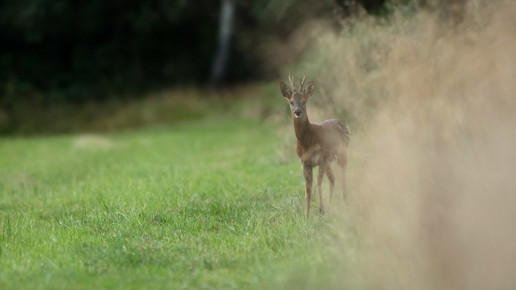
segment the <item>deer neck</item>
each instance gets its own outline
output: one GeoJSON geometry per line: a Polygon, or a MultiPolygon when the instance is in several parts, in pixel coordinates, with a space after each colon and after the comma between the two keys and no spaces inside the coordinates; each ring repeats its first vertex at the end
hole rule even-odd
{"type": "Polygon", "coordinates": [[[298,142],[303,146],[307,143],[310,130],[310,123],[308,117],[305,115],[304,117],[298,118],[293,117],[294,128],[296,137],[298,142]]]}

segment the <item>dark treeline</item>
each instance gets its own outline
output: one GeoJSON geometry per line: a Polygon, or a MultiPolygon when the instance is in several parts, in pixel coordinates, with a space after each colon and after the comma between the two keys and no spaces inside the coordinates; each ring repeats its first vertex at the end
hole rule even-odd
{"type": "MultiPolygon", "coordinates": [[[[40,103],[79,102],[93,99],[99,100],[109,96],[124,96],[150,89],[180,84],[204,85],[208,83],[217,52],[220,6],[223,1],[203,0],[190,1],[150,0],[143,1],[127,0],[104,1],[100,0],[2,0],[0,7],[0,105],[5,108],[21,101],[33,102],[38,99],[40,103]]],[[[233,83],[273,76],[270,70],[264,70],[264,60],[256,50],[268,37],[285,38],[308,18],[335,18],[338,10],[344,11],[357,4],[364,8],[368,13],[382,14],[390,2],[383,0],[317,0],[295,1],[230,0],[234,6],[234,20],[227,68],[222,79],[223,83],[233,83]]],[[[396,3],[409,3],[414,1],[400,0],[396,3]]],[[[423,3],[433,3],[437,1],[419,1],[423,3]]]]}
{"type": "MultiPolygon", "coordinates": [[[[206,82],[216,51],[220,1],[204,0],[188,1],[151,0],[143,1],[113,1],[29,0],[3,0],[0,5],[0,35],[2,44],[0,48],[0,89],[4,99],[31,94],[35,92],[49,94],[54,98],[68,101],[96,97],[122,90],[142,89],[178,83],[201,83],[206,82]]],[[[234,39],[231,48],[231,64],[226,78],[230,81],[238,81],[257,75],[252,52],[244,51],[254,40],[253,34],[267,30],[267,14],[272,14],[269,5],[256,1],[237,3],[236,28],[249,33],[246,39],[234,39]]]]}
{"type": "MultiPolygon", "coordinates": [[[[5,0],[0,2],[0,92],[3,103],[16,98],[28,98],[38,95],[51,102],[70,101],[81,101],[129,91],[140,90],[182,83],[205,84],[208,80],[216,50],[221,1],[205,0],[188,1],[152,0],[141,1],[63,0],[5,0]]],[[[224,80],[230,83],[263,76],[260,66],[261,59],[252,51],[269,35],[287,34],[308,17],[330,17],[334,9],[343,7],[341,1],[324,0],[294,1],[234,1],[235,9],[234,31],[230,48],[230,62],[224,80]]],[[[375,2],[375,9],[382,6],[384,1],[362,1],[367,3],[375,2]]]]}
{"type": "Polygon", "coordinates": [[[78,98],[91,97],[91,90],[105,90],[127,88],[132,89],[164,83],[203,79],[202,73],[208,69],[216,37],[217,13],[216,1],[208,1],[182,1],[80,1],[58,0],[5,0],[0,5],[0,13],[2,44],[0,50],[1,82],[2,90],[13,95],[25,94],[29,90],[48,92],[64,92],[61,97],[70,98],[78,98]]]}

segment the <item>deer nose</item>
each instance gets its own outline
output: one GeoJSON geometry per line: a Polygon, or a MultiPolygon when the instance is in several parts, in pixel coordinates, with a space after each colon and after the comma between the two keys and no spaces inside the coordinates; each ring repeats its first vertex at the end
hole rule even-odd
{"type": "Polygon", "coordinates": [[[294,114],[297,118],[298,117],[300,116],[302,111],[300,110],[302,109],[295,109],[294,114]]]}

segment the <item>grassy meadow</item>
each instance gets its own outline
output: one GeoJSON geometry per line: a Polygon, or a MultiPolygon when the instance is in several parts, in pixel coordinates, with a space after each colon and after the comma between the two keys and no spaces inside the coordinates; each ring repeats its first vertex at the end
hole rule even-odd
{"type": "Polygon", "coordinates": [[[237,120],[230,118],[215,118],[113,133],[23,137],[2,137],[0,148],[0,289],[44,288],[59,289],[104,288],[261,288],[312,288],[329,275],[328,255],[323,254],[329,239],[325,232],[331,232],[330,216],[305,218],[302,173],[294,152],[287,158],[277,149],[282,140],[274,126],[251,120],[237,120]]]}
{"type": "MultiPolygon", "coordinates": [[[[312,123],[335,117],[350,124],[352,137],[348,151],[348,196],[342,204],[339,193],[329,213],[317,216],[315,193],[312,198],[312,216],[304,218],[304,183],[287,104],[279,92],[278,79],[271,83],[251,84],[217,92],[177,88],[172,92],[160,92],[136,99],[75,107],[62,107],[33,117],[15,127],[20,134],[0,137],[0,289],[132,289],[425,289],[515,289],[516,281],[516,191],[516,95],[516,2],[507,0],[471,1],[461,23],[447,23],[439,13],[400,11],[384,21],[367,18],[354,20],[337,33],[323,23],[309,23],[283,42],[287,49],[314,41],[301,59],[285,69],[283,82],[291,71],[298,83],[303,73],[317,84],[307,106],[312,123]],[[53,134],[27,135],[44,129],[53,134]]],[[[325,179],[324,196],[328,204],[325,179]]]]}

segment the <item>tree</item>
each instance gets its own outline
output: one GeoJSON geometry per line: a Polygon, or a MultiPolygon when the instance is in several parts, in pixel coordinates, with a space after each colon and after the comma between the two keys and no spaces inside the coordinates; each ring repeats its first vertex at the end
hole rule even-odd
{"type": "Polygon", "coordinates": [[[223,0],[221,3],[221,7],[219,19],[218,44],[217,49],[217,53],[214,60],[211,72],[210,80],[211,86],[218,86],[223,80],[225,76],[229,62],[231,38],[233,31],[233,25],[234,11],[235,9],[233,0],[223,0]]]}

